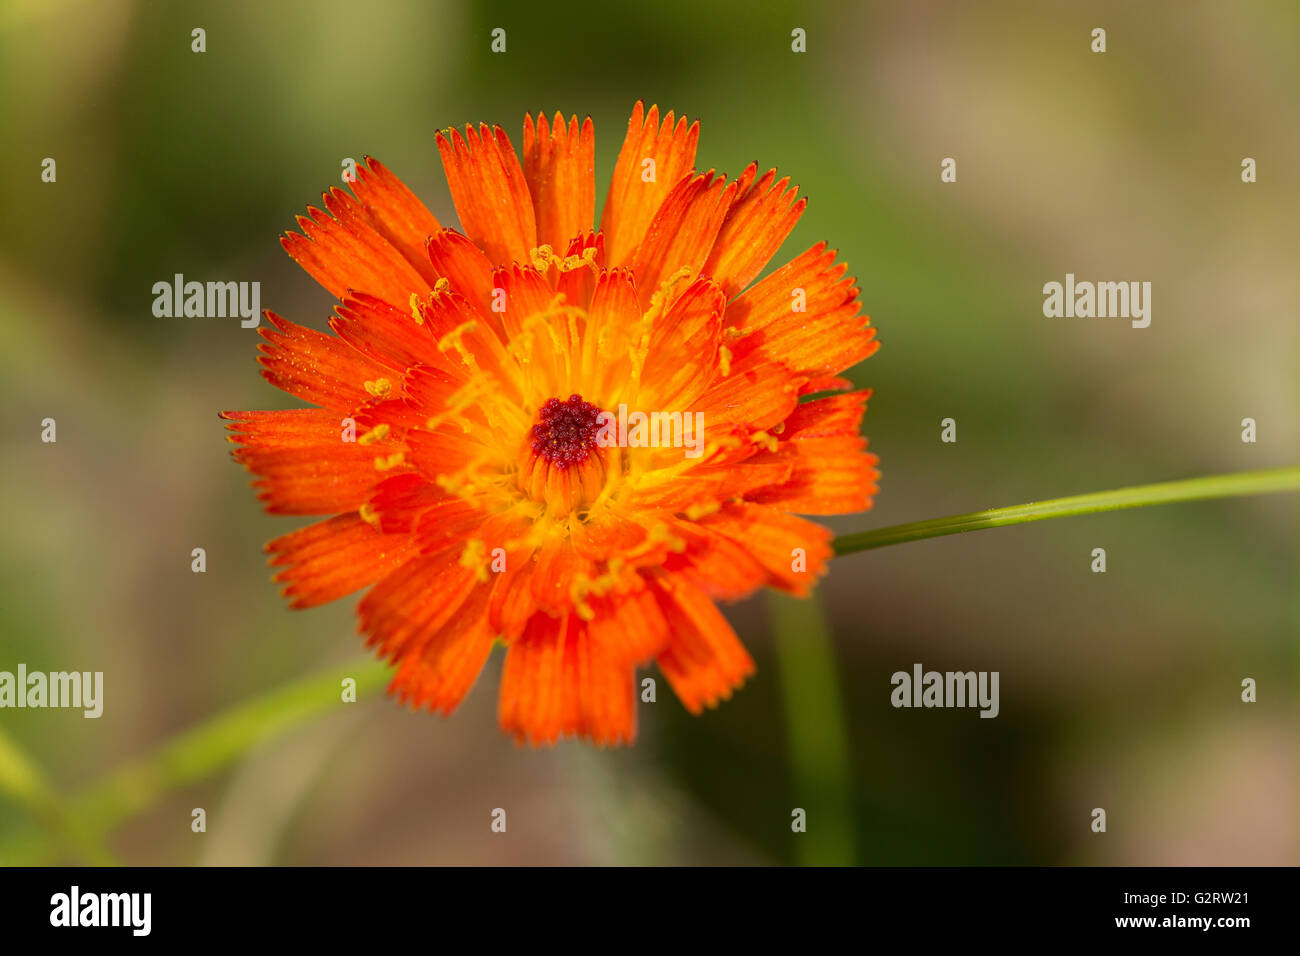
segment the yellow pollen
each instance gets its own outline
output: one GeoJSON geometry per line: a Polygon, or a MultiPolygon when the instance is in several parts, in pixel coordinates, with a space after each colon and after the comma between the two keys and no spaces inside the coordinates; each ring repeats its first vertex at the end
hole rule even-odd
{"type": "Polygon", "coordinates": [[[449,493],[460,497],[469,495],[473,490],[472,486],[459,475],[445,475],[441,474],[435,477],[435,483],[441,488],[449,493]]]}
{"type": "Polygon", "coordinates": [[[374,397],[381,398],[389,395],[392,389],[392,382],[386,378],[380,378],[376,380],[364,382],[365,390],[374,397]]]}
{"type": "Polygon", "coordinates": [[[688,507],[685,512],[686,517],[692,521],[697,521],[701,518],[714,513],[720,510],[721,506],[719,502],[696,503],[688,507]]]}
{"type": "Polygon", "coordinates": [[[557,257],[554,252],[553,248],[548,244],[543,244],[531,250],[530,254],[530,258],[534,267],[540,272],[544,274],[547,270],[552,262],[557,261],[557,257]]]}
{"type": "Polygon", "coordinates": [[[386,423],[381,423],[357,439],[359,445],[369,445],[381,441],[387,437],[391,430],[391,426],[386,423]]]}
{"type": "Polygon", "coordinates": [[[750,437],[751,441],[756,445],[763,446],[767,450],[774,453],[778,450],[779,444],[778,440],[772,435],[765,431],[761,430],[753,433],[750,437]]]}
{"type": "Polygon", "coordinates": [[[481,583],[489,580],[489,572],[486,561],[487,551],[485,541],[476,538],[468,541],[465,546],[459,559],[459,565],[475,572],[476,579],[481,583]]]}
{"type": "Polygon", "coordinates": [[[549,244],[542,244],[530,251],[530,259],[534,267],[543,274],[553,265],[562,273],[589,266],[594,270],[598,268],[595,263],[597,249],[593,246],[584,248],[580,254],[560,257],[549,244]]]}
{"type": "Polygon", "coordinates": [[[596,264],[597,249],[593,246],[582,249],[582,254],[568,256],[556,264],[561,272],[568,272],[586,266],[590,267],[594,272],[598,272],[599,268],[596,264]]]}
{"type": "Polygon", "coordinates": [[[404,452],[398,451],[386,457],[378,457],[374,459],[374,466],[377,470],[384,471],[390,470],[401,465],[405,462],[404,452]]]}
{"type": "Polygon", "coordinates": [[[412,314],[417,324],[423,324],[424,320],[419,297],[417,293],[412,293],[409,300],[410,308],[412,314]]]}
{"type": "Polygon", "coordinates": [[[666,524],[653,527],[651,533],[651,538],[655,540],[660,541],[666,545],[669,551],[680,553],[686,551],[686,543],[683,539],[672,534],[666,524]]]}
{"type": "Polygon", "coordinates": [[[451,286],[449,279],[442,277],[435,281],[434,292],[436,294],[444,294],[450,292],[451,286]]]}
{"type": "Polygon", "coordinates": [[[368,503],[364,503],[358,508],[358,513],[361,518],[369,524],[377,528],[379,527],[379,516],[373,507],[368,503]]]}
{"type": "Polygon", "coordinates": [[[732,356],[732,352],[725,346],[719,346],[719,369],[721,376],[725,378],[729,376],[732,356]]]}

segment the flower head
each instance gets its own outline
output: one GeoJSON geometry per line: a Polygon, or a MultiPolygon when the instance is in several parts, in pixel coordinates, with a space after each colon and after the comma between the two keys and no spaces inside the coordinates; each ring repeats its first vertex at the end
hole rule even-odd
{"type": "Polygon", "coordinates": [[[877,474],[858,429],[867,396],[838,375],[877,348],[847,271],[821,243],[754,284],[805,208],[788,179],[750,166],[736,179],[693,171],[699,126],[636,104],[596,230],[592,120],[524,119],[522,164],[501,128],[443,132],[436,137],[462,230],[445,228],[393,174],[372,158],[359,168],[352,196],[335,187],[281,243],[339,301],[327,335],[268,314],[259,361],[269,382],[316,407],[222,413],[268,512],[332,516],[269,543],[272,564],[294,607],[311,607],[369,587],[359,606],[360,630],[396,670],[390,690],[411,704],[449,714],[469,691],[497,640],[507,646],[498,711],[503,730],[532,744],[574,734],[605,745],[635,737],[636,669],[654,660],[687,709],[696,713],[729,696],[755,666],[714,602],[745,597],[764,586],[806,595],[830,558],[828,529],[794,515],[845,513],[869,508],[877,474]]]}

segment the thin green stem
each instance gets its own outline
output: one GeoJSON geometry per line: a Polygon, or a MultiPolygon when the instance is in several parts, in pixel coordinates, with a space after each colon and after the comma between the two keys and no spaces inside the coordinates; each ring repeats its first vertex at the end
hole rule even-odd
{"type": "Polygon", "coordinates": [[[799,860],[803,865],[826,866],[852,865],[856,860],[852,805],[849,736],[835,651],[820,600],[815,596],[802,600],[774,592],[769,597],[787,732],[786,739],[798,807],[805,811],[806,830],[795,835],[799,860]]]}
{"type": "Polygon", "coordinates": [[[78,817],[69,812],[65,803],[41,770],[4,729],[0,726],[0,791],[20,805],[68,852],[94,865],[103,866],[115,865],[115,858],[96,838],[88,833],[78,817]]]}
{"type": "Polygon", "coordinates": [[[275,689],[252,700],[241,703],[192,729],[178,734],[147,757],[126,764],[77,798],[76,806],[84,809],[92,826],[103,831],[151,806],[160,796],[170,790],[206,778],[225,768],[258,744],[282,734],[322,712],[342,705],[342,680],[355,678],[358,697],[363,693],[380,687],[391,674],[383,662],[367,661],[330,669],[275,689]]]}
{"type": "MultiPolygon", "coordinates": [[[[342,680],[355,678],[357,698],[382,686],[391,675],[387,665],[379,661],[359,661],[311,675],[229,708],[189,730],[176,734],[148,756],[129,762],[73,798],[68,813],[81,822],[81,832],[93,835],[106,834],[120,823],[151,807],[167,791],[213,776],[260,743],[279,736],[315,716],[342,704],[342,680]]],[[[16,843],[0,849],[0,859],[16,857],[28,862],[45,861],[49,848],[16,843]]],[[[27,804],[32,811],[40,809],[46,798],[40,796],[27,804]]]]}
{"type": "Polygon", "coordinates": [[[837,556],[941,536],[1056,518],[1082,515],[1143,506],[1283,492],[1300,490],[1300,465],[1285,468],[1212,476],[1104,491],[904,524],[837,537],[833,543],[837,556]]]}

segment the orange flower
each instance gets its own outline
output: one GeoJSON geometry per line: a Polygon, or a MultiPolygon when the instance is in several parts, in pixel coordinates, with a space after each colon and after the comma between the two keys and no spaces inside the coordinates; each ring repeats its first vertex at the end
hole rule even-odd
{"type": "Polygon", "coordinates": [[[809,397],[851,387],[839,374],[878,347],[857,302],[858,290],[823,242],[751,286],[791,231],[805,206],[788,180],[750,166],[736,179],[693,171],[699,126],[636,104],[596,231],[592,120],[524,119],[522,165],[501,128],[442,132],[436,137],[463,232],[444,227],[396,177],[372,158],[359,169],[352,196],[335,187],[281,244],[340,303],[325,335],[269,313],[259,360],[266,380],[317,408],[222,413],[268,512],[332,516],[267,545],[293,607],[311,607],[369,587],[359,606],[360,630],[397,669],[389,690],[414,706],[451,713],[471,687],[498,639],[507,647],[499,701],[501,727],[533,745],[573,734],[604,744],[631,742],[635,734],[636,669],[653,659],[691,713],[716,705],[753,673],[754,663],[716,606],[768,586],[806,596],[831,555],[828,530],[793,514],[833,514],[869,508],[878,474],[858,430],[868,392],[809,397]],[[607,424],[626,409],[662,416],[664,432],[656,446],[607,424]],[[694,456],[680,433],[694,420],[703,426],[694,456]]]}

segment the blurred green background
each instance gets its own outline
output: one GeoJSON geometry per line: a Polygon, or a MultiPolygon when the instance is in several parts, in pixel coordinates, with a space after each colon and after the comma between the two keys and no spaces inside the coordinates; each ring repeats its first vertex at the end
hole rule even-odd
{"type": "MultiPolygon", "coordinates": [[[[340,175],[343,158],[377,155],[446,223],[456,223],[432,137],[437,128],[485,119],[518,137],[525,110],[590,114],[596,123],[598,203],[637,97],[702,120],[698,165],[736,174],[752,159],[790,174],[811,203],[775,265],[826,238],[850,264],[884,347],[853,374],[876,391],[864,424],[884,473],[875,510],[835,521],[839,532],[1116,486],[1299,461],[1300,9],[1295,3],[704,3],[606,4],[8,1],[0,9],[0,138],[10,174],[0,213],[0,535],[0,670],[104,670],[106,709],[97,722],[70,711],[0,711],[0,722],[67,792],[224,707],[329,664],[361,659],[350,599],[302,614],[285,609],[259,549],[297,523],[262,515],[225,441],[217,410],[295,405],[256,375],[255,333],[228,319],[155,319],[151,285],[171,277],[262,282],[262,306],[323,329],[333,300],[281,252],[276,237],[340,175]],[[1070,271],[1082,279],[1152,281],[1153,322],[1043,318],[1041,287],[1070,271]],[[207,574],[190,573],[191,548],[207,548],[207,574]],[[42,418],[58,420],[58,444],[40,443],[42,418]],[[958,443],[938,441],[943,417],[957,419],[958,443]],[[1090,53],[1090,30],[1107,29],[1108,53],[1090,53]],[[958,182],[940,183],[939,161],[957,159],[958,182]],[[1258,183],[1240,182],[1244,156],[1258,160],[1258,183]],[[507,53],[489,52],[492,28],[507,30],[507,53]],[[1258,420],[1258,443],[1239,440],[1245,416],[1258,420]],[[42,158],[57,159],[57,183],[40,182],[42,158]],[[206,29],[207,53],[190,52],[192,28],[206,29]],[[807,30],[807,53],[791,53],[792,28],[807,30]]],[[[630,750],[519,750],[495,728],[498,655],[453,719],[410,713],[375,695],[255,749],[225,773],[171,795],[112,835],[111,848],[126,863],[467,863],[1294,864],[1300,862],[1298,503],[1277,496],[1124,512],[910,544],[837,560],[821,591],[845,715],[850,779],[803,769],[787,728],[798,725],[801,627],[816,652],[816,607],[754,600],[727,610],[760,673],[721,710],[691,719],[666,689],[640,712],[640,742],[630,750]],[[889,675],[916,662],[937,670],[999,670],[1002,714],[891,708],[889,675]],[[791,808],[808,810],[809,834],[790,833],[791,808]],[[1241,678],[1258,680],[1259,703],[1240,703],[1241,678]],[[494,807],[509,810],[508,834],[489,833],[494,807]],[[207,834],[190,832],[190,808],[207,808],[207,834]],[[1107,548],[1108,573],[1089,572],[1092,548],[1107,548]],[[1108,833],[1090,832],[1091,808],[1107,808],[1108,833]]],[[[0,796],[0,846],[31,828],[25,814],[0,796]]]]}

